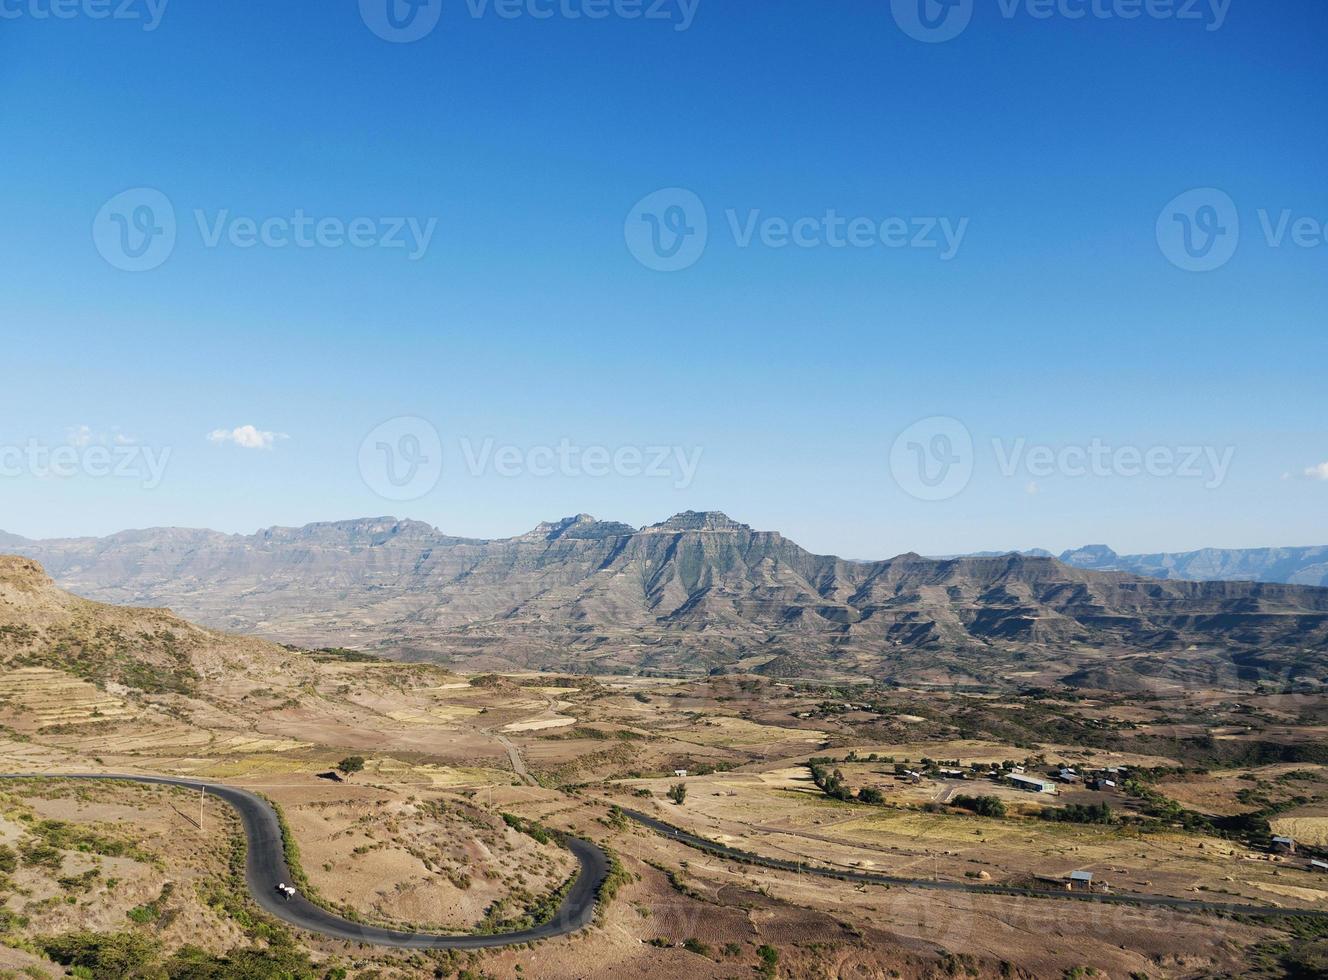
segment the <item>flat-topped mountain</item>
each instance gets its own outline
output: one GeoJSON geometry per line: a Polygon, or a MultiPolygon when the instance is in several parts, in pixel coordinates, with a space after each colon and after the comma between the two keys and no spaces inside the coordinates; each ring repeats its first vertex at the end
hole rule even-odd
{"type": "Polygon", "coordinates": [[[229,535],[203,530],[155,529],[92,539],[32,541],[10,538],[7,549],[41,560],[63,588],[104,602],[164,606],[205,625],[305,645],[349,646],[483,667],[539,667],[576,670],[740,668],[778,674],[987,681],[1021,661],[1027,674],[1087,672],[1116,654],[1113,683],[1200,670],[1235,679],[1282,678],[1293,668],[1313,678],[1328,647],[1328,590],[1267,583],[1165,581],[1073,567],[1051,557],[1018,554],[934,560],[911,554],[884,561],[862,562],[812,554],[775,532],[757,531],[722,514],[689,512],[640,530],[582,515],[547,523],[513,539],[483,540],[447,535],[423,523],[383,517],[229,535]]]}

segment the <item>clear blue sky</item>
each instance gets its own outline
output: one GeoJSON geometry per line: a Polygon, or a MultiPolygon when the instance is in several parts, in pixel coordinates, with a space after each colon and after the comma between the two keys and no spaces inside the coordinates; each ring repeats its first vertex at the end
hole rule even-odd
{"type": "Polygon", "coordinates": [[[900,30],[889,2],[699,2],[689,27],[654,19],[473,16],[466,0],[445,0],[438,28],[413,43],[389,43],[370,30],[355,0],[289,4],[171,0],[150,32],[144,20],[41,17],[50,0],[8,0],[0,27],[0,269],[4,350],[0,445],[10,448],[0,486],[0,528],[29,536],[92,534],[162,524],[235,530],[382,514],[419,518],[456,534],[502,537],[580,510],[641,525],[686,509],[719,509],[820,551],[863,557],[1105,542],[1125,551],[1328,543],[1328,408],[1328,251],[1309,223],[1271,248],[1258,213],[1328,222],[1327,8],[1316,0],[1232,1],[1222,23],[1095,16],[1037,18],[1011,0],[979,2],[967,31],[944,43],[919,43],[900,30]],[[947,261],[925,248],[739,247],[725,212],[766,217],[967,220],[960,249],[947,261]],[[426,250],[206,245],[217,217],[291,220],[299,209],[313,218],[438,220],[426,250]],[[678,447],[702,452],[694,477],[518,471],[468,467],[461,439],[474,446],[678,447]],[[1234,450],[1218,486],[1205,476],[1002,471],[998,457],[1018,446],[1088,447],[1095,438],[1109,447],[1234,450]],[[374,427],[399,415],[428,418],[442,440],[442,479],[415,500],[385,499],[362,472],[360,444],[374,427]],[[1159,214],[1182,191],[1213,187],[1230,196],[1242,226],[1235,256],[1212,272],[1182,270],[1158,247],[1159,214]],[[709,245],[690,268],[662,273],[637,261],[624,238],[636,202],[675,186],[695,193],[709,218],[709,245]],[[897,435],[932,415],[959,419],[973,439],[972,480],[944,500],[919,500],[890,467],[897,435]],[[156,189],[174,206],[178,237],[165,262],[147,272],[122,271],[100,253],[107,201],[130,188],[156,189]],[[161,481],[93,474],[87,451],[100,444],[118,452],[170,450],[161,481]],[[75,475],[52,475],[14,452],[32,445],[78,451],[75,475]]]}

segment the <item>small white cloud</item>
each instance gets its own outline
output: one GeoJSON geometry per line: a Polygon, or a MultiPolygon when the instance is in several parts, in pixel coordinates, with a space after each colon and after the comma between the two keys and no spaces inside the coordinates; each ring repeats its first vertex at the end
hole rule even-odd
{"type": "Polygon", "coordinates": [[[113,438],[116,445],[124,446],[135,445],[138,443],[138,438],[121,433],[116,433],[113,438]]]}
{"type": "Polygon", "coordinates": [[[1328,481],[1328,461],[1327,461],[1308,468],[1304,471],[1304,475],[1307,479],[1322,481],[1328,481]]]}
{"type": "Polygon", "coordinates": [[[231,430],[221,429],[214,430],[206,436],[211,443],[230,443],[245,449],[272,450],[276,441],[288,438],[286,434],[260,430],[252,425],[242,425],[231,430]]]}
{"type": "Polygon", "coordinates": [[[1040,487],[1036,481],[1030,481],[1025,487],[1025,492],[1030,495],[1037,495],[1040,491],[1040,487]]]}
{"type": "Polygon", "coordinates": [[[81,448],[89,446],[94,440],[94,434],[91,428],[85,424],[73,427],[66,428],[66,435],[68,444],[75,447],[81,448]]]}

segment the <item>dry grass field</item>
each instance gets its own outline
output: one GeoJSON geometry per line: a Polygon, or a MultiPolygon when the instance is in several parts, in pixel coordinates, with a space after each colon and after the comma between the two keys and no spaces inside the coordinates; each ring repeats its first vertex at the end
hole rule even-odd
{"type": "MultiPolygon", "coordinates": [[[[624,874],[592,926],[578,935],[528,946],[464,954],[401,953],[293,931],[258,911],[238,876],[236,819],[211,800],[198,827],[197,797],[180,791],[110,784],[20,783],[0,786],[0,976],[65,975],[73,937],[97,936],[171,976],[186,975],[181,958],[258,962],[253,975],[310,978],[748,977],[1278,977],[1297,956],[1311,963],[1323,940],[1288,921],[1126,905],[1101,905],[980,892],[983,886],[1062,891],[1070,871],[1090,871],[1112,893],[1291,909],[1328,908],[1328,876],[1309,871],[1308,858],[1328,842],[1328,766],[1309,760],[1322,719],[1315,701],[1197,692],[1193,698],[1110,695],[1017,698],[820,684],[755,677],[576,677],[530,674],[460,676],[438,667],[235,640],[152,614],[112,609],[101,661],[76,657],[61,670],[38,632],[0,631],[0,751],[8,771],[157,773],[215,779],[263,793],[281,807],[299,849],[310,892],[328,906],[366,921],[450,932],[491,931],[533,915],[574,872],[569,852],[510,827],[505,814],[595,840],[618,855],[624,874]],[[712,857],[624,819],[614,807],[632,808],[760,857],[974,887],[977,892],[856,884],[712,857]],[[1131,772],[1112,790],[1065,786],[1055,796],[1024,793],[982,775],[1006,762],[1049,774],[1061,764],[1131,772]],[[812,779],[810,759],[832,759],[847,798],[835,798],[812,779]],[[965,795],[999,800],[1005,816],[979,816],[956,804],[965,795]],[[1269,854],[1268,833],[1290,833],[1302,843],[1297,855],[1269,854]],[[364,769],[339,783],[323,776],[349,755],[363,757],[364,769]],[[1079,817],[1106,806],[1105,823],[1045,819],[1042,810],[1079,817]],[[141,680],[159,664],[175,679],[167,685],[141,680]],[[882,792],[876,804],[854,799],[867,788],[882,792]],[[971,778],[940,772],[958,763],[971,778]]],[[[106,636],[100,608],[31,588],[0,611],[17,607],[67,644],[106,636]]],[[[95,963],[83,976],[132,976],[95,963]]]]}

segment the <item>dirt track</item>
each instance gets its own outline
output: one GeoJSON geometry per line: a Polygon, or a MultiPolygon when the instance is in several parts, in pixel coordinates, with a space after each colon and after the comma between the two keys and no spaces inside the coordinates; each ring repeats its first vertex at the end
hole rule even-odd
{"type": "Polygon", "coordinates": [[[669,838],[704,852],[758,866],[857,883],[907,887],[933,890],[1123,905],[1142,905],[1164,907],[1182,911],[1209,912],[1262,917],[1292,917],[1328,920],[1328,912],[1267,906],[1214,903],[1152,895],[1113,894],[1004,888],[998,885],[981,885],[955,881],[910,878],[872,873],[825,868],[781,859],[764,857],[703,838],[638,811],[621,808],[627,817],[669,838]]]}

